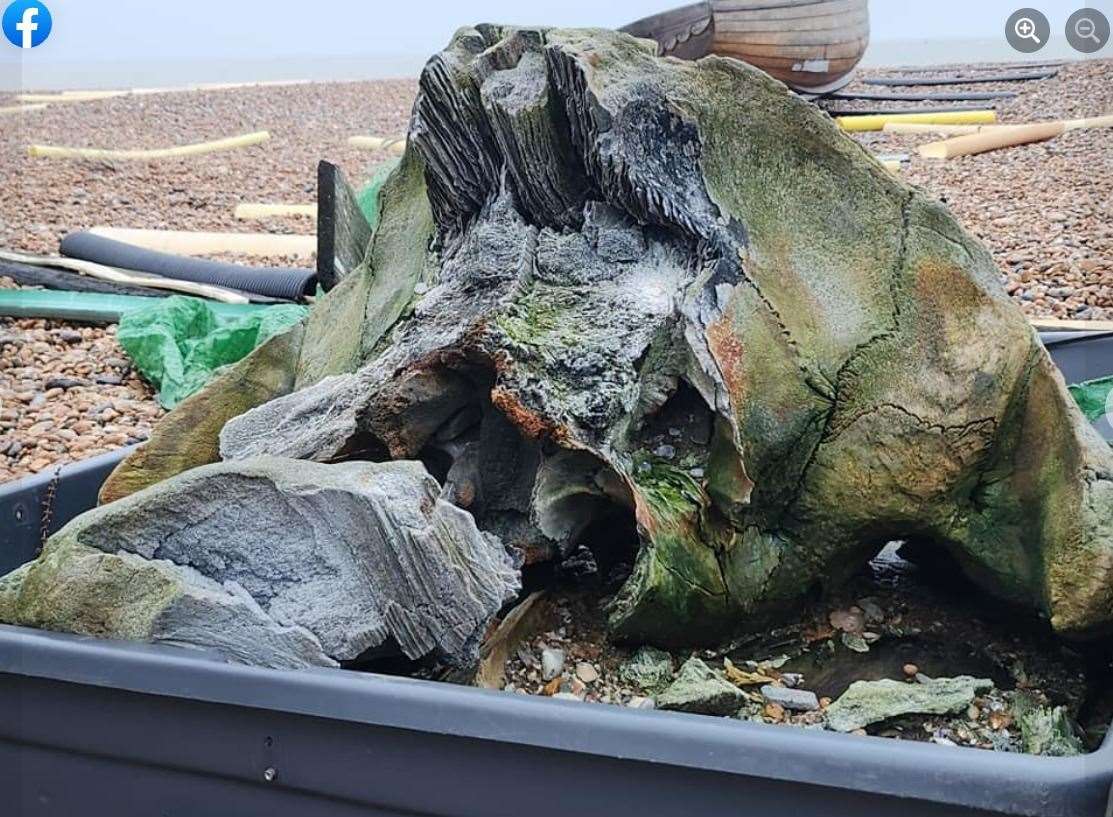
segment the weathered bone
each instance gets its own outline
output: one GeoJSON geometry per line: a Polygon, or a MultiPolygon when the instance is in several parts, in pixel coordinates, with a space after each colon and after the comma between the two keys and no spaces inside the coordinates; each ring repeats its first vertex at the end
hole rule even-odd
{"type": "Polygon", "coordinates": [[[320,464],[269,457],[200,467],[79,517],[50,539],[43,556],[0,582],[0,620],[86,633],[213,648],[233,660],[275,667],[355,661],[376,648],[418,659],[428,655],[464,670],[477,662],[479,642],[494,614],[520,590],[518,572],[500,541],[478,530],[469,514],[437,498],[439,487],[418,462],[320,464]]]}
{"type": "Polygon", "coordinates": [[[707,642],[789,610],[814,588],[838,583],[888,540],[911,537],[948,550],[988,592],[1042,610],[1061,633],[1086,636],[1113,627],[1113,456],[1079,414],[1037,338],[1003,292],[989,254],[939,205],[893,177],[815,108],[757,70],[717,57],[690,63],[656,58],[651,44],[602,30],[516,30],[485,25],[461,30],[423,72],[405,157],[383,190],[382,216],[364,267],[318,303],[306,329],[295,391],[232,420],[222,432],[221,453],[230,459],[265,453],[327,461],[376,450],[381,457],[468,458],[443,468],[451,495],[522,548],[565,549],[597,507],[631,506],[642,538],[635,571],[611,607],[616,635],[658,643],[707,642]],[[489,470],[503,470],[531,492],[527,507],[486,483],[489,470]],[[557,478],[569,450],[597,464],[596,476],[581,461],[564,485],[557,478]],[[481,419],[478,432],[459,429],[437,435],[464,410],[481,419]],[[506,459],[514,451],[538,458],[535,479],[506,459]],[[491,412],[501,412],[518,431],[498,430],[491,412]]]}

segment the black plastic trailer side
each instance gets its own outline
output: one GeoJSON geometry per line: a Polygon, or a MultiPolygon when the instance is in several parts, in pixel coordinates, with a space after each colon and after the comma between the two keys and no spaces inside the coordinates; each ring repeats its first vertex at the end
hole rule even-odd
{"type": "Polygon", "coordinates": [[[359,814],[500,817],[642,813],[656,815],[787,813],[796,817],[1024,814],[1099,817],[1106,813],[1113,770],[1113,740],[1096,753],[1077,758],[1045,758],[754,724],[732,720],[562,701],[337,670],[275,671],[227,664],[188,650],[117,643],[2,626],[0,633],[0,770],[7,813],[22,815],[196,815],[292,817],[359,814]]]}

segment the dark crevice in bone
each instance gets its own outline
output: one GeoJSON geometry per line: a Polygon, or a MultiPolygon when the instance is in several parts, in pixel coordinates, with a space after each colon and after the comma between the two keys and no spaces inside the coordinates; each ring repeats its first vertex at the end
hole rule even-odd
{"type": "Polygon", "coordinates": [[[377,462],[388,461],[391,457],[389,450],[383,442],[372,434],[364,432],[353,435],[339,452],[329,460],[335,462],[358,460],[377,462]]]}
{"type": "Polygon", "coordinates": [[[591,453],[554,448],[545,452],[539,464],[531,498],[532,516],[539,530],[553,543],[560,554],[566,554],[579,544],[593,545],[584,539],[584,532],[599,521],[619,513],[633,526],[633,500],[625,483],[612,469],[591,453]]]}
{"type": "Polygon", "coordinates": [[[605,578],[625,566],[627,574],[637,554],[640,542],[631,508],[613,504],[596,510],[594,514],[589,515],[573,542],[573,547],[583,546],[591,551],[601,577],[605,578]]]}
{"type": "MultiPolygon", "coordinates": [[[[398,414],[378,417],[380,427],[412,427],[415,410],[431,402],[437,406],[436,416],[443,418],[437,427],[427,426],[420,449],[414,453],[442,484],[442,498],[471,513],[481,529],[496,535],[509,547],[519,552],[528,564],[554,559],[579,543],[578,534],[595,519],[604,515],[625,499],[624,511],[632,521],[632,512],[616,474],[593,455],[555,448],[546,455],[543,441],[527,437],[489,399],[495,375],[489,370],[470,368],[463,372],[429,372],[425,382],[446,385],[443,394],[426,388],[420,394],[421,404],[392,406],[398,414]],[[453,387],[463,378],[469,385],[465,388],[453,387]]],[[[434,416],[426,410],[422,417],[434,416]]]]}
{"type": "Polygon", "coordinates": [[[670,395],[657,411],[645,419],[636,437],[639,447],[654,452],[663,459],[679,461],[698,459],[705,462],[707,449],[711,440],[714,422],[714,413],[701,394],[684,379],[679,379],[670,395]]]}

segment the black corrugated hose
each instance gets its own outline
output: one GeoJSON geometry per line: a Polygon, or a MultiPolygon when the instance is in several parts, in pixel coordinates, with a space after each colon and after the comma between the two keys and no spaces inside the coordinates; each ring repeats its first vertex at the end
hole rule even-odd
{"type": "Polygon", "coordinates": [[[155,274],[172,279],[217,285],[270,297],[299,300],[314,291],[316,284],[315,270],[296,268],[257,268],[199,258],[180,256],[146,249],[86,232],[70,233],[61,240],[60,250],[62,255],[109,266],[155,274]]]}

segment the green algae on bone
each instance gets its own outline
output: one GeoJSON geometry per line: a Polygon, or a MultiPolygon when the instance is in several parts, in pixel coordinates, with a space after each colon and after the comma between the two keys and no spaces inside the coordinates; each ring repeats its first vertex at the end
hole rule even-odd
{"type": "Polygon", "coordinates": [[[536,286],[496,319],[496,323],[513,342],[541,349],[553,344],[568,348],[574,347],[583,335],[573,326],[574,317],[567,311],[577,303],[579,294],[570,290],[536,286]]]}
{"type": "Polygon", "coordinates": [[[674,519],[694,518],[708,503],[709,499],[700,482],[687,471],[662,460],[651,458],[636,458],[632,475],[640,493],[658,517],[674,519]]]}

